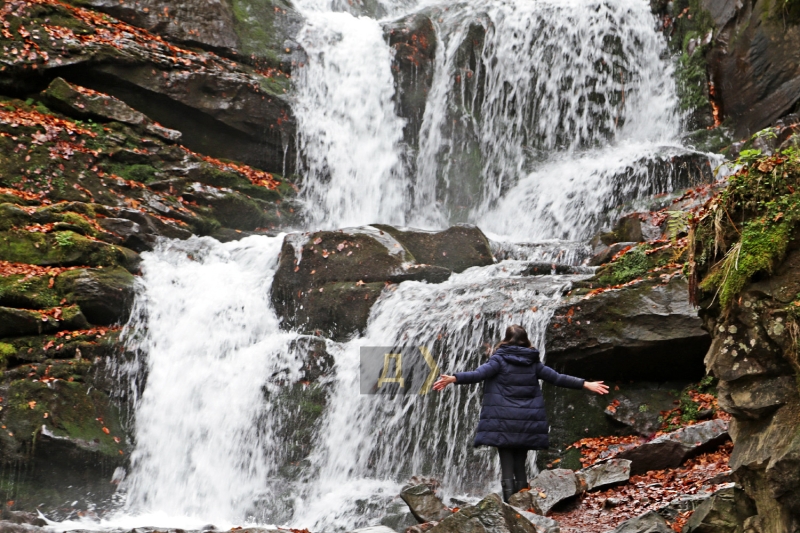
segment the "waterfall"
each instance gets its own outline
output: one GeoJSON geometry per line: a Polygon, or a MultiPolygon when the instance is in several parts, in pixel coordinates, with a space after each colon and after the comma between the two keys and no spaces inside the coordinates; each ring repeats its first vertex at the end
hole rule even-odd
{"type": "Polygon", "coordinates": [[[437,477],[447,495],[470,499],[497,487],[494,451],[470,446],[480,402],[480,387],[452,387],[440,394],[395,397],[359,394],[359,352],[366,346],[429,347],[442,371],[453,372],[477,366],[508,323],[521,323],[544,353],[544,330],[564,291],[582,275],[525,276],[523,270],[533,260],[579,265],[589,254],[584,240],[639,199],[683,186],[670,161],[686,152],[678,143],[679,128],[672,69],[646,0],[468,0],[444,5],[431,0],[299,0],[295,3],[307,21],[297,37],[308,57],[295,71],[294,111],[297,118],[301,193],[308,230],[377,223],[442,228],[454,221],[476,222],[493,238],[498,264],[457,273],[441,285],[407,281],[384,291],[372,309],[366,333],[347,342],[322,341],[335,363],[326,384],[329,398],[306,461],[286,472],[289,456],[281,432],[296,416],[279,401],[287,383],[298,383],[302,365],[298,334],[282,330],[268,297],[283,237],[252,237],[225,245],[208,238],[163,242],[152,252],[145,254],[134,313],[125,330],[126,343],[138,356],[127,368],[132,380],[144,380],[135,401],[135,450],[123,488],[127,498],[119,516],[187,523],[273,523],[330,531],[368,525],[393,512],[392,501],[404,480],[415,474],[437,477]],[[397,112],[392,49],[385,39],[384,24],[414,13],[429,17],[436,29],[437,51],[417,148],[402,137],[406,121],[397,112]]]}

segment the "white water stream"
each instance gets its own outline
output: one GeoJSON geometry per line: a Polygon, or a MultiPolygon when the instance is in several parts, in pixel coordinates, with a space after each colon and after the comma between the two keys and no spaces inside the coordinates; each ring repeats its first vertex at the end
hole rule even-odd
{"type": "Polygon", "coordinates": [[[329,393],[325,411],[315,427],[308,459],[294,463],[284,431],[300,418],[281,401],[285,385],[299,380],[303,351],[297,348],[298,334],[282,331],[268,297],[282,237],[254,237],[223,245],[207,238],[165,243],[145,255],[135,312],[126,330],[129,345],[140,355],[126,369],[142,393],[134,396],[136,449],[123,487],[126,503],[110,523],[193,526],[211,522],[221,526],[246,522],[288,524],[317,531],[348,530],[400,512],[393,500],[402,482],[413,474],[437,477],[448,495],[478,496],[498,486],[494,451],[472,449],[471,442],[480,401],[479,387],[466,387],[426,396],[391,398],[359,394],[358,369],[361,346],[430,346],[442,370],[457,371],[478,365],[486,348],[510,322],[523,324],[541,349],[545,327],[562,292],[577,276],[522,276],[524,266],[535,259],[577,265],[587,256],[584,241],[629,201],[678,187],[668,161],[681,151],[672,69],[646,0],[471,0],[443,5],[427,0],[369,2],[383,20],[358,15],[362,2],[295,1],[308,22],[298,36],[309,60],[295,75],[302,189],[309,230],[384,222],[440,229],[457,219],[476,222],[498,241],[495,252],[506,260],[489,267],[470,269],[438,285],[407,281],[386,291],[372,309],[367,333],[346,343],[325,342],[336,364],[325,384],[329,393]],[[413,11],[430,15],[436,28],[437,54],[417,150],[403,142],[404,119],[397,115],[391,50],[384,38],[383,24],[413,11]],[[475,27],[484,28],[484,44],[474,46],[480,59],[469,75],[462,64],[464,43],[475,42],[475,27]],[[477,176],[477,188],[465,185],[469,172],[477,176]]]}

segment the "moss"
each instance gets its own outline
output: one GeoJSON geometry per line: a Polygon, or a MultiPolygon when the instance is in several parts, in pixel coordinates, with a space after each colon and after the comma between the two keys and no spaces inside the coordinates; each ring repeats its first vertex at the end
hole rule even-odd
{"type": "Polygon", "coordinates": [[[709,275],[701,284],[701,289],[708,290],[717,289],[722,307],[727,307],[741,291],[749,280],[756,274],[760,272],[771,272],[776,264],[784,257],[791,232],[792,226],[788,223],[773,225],[757,222],[744,224],[740,242],[733,246],[725,258],[709,275]]]}
{"type": "Polygon", "coordinates": [[[598,278],[598,282],[604,285],[619,285],[645,275],[654,265],[650,258],[646,253],[651,248],[646,245],[641,245],[632,249],[623,255],[617,260],[609,264],[598,278]]]}
{"type": "Polygon", "coordinates": [[[75,265],[98,266],[130,265],[130,259],[123,248],[110,245],[106,243],[93,240],[71,231],[62,231],[49,234],[35,233],[23,231],[0,232],[0,260],[46,266],[62,265],[67,266],[75,265]]]}
{"type": "Polygon", "coordinates": [[[6,343],[0,342],[0,371],[7,369],[8,360],[16,354],[16,349],[11,345],[6,343]]]}
{"type": "Polygon", "coordinates": [[[145,183],[149,183],[158,180],[158,171],[154,166],[145,164],[134,164],[130,165],[120,164],[114,164],[109,167],[109,171],[125,179],[145,183]]]}
{"type": "Polygon", "coordinates": [[[8,412],[5,417],[5,424],[10,432],[21,442],[33,442],[44,423],[54,435],[71,439],[79,446],[114,457],[118,456],[122,445],[115,442],[114,436],[121,440],[124,436],[119,420],[119,414],[116,409],[110,402],[106,394],[93,388],[87,388],[86,384],[73,381],[58,380],[51,383],[35,382],[22,379],[12,382],[9,387],[8,398],[8,412]]]}
{"type": "Polygon", "coordinates": [[[44,309],[57,306],[62,298],[61,294],[53,288],[49,287],[50,276],[26,276],[21,274],[17,275],[0,277],[0,305],[8,307],[16,307],[32,309],[44,309]]]}
{"type": "Polygon", "coordinates": [[[727,308],[751,279],[761,274],[769,274],[784,257],[800,220],[800,155],[793,149],[771,156],[761,156],[757,150],[743,151],[737,163],[741,167],[729,180],[728,186],[707,204],[703,212],[692,223],[689,265],[692,265],[690,279],[700,290],[694,292],[694,297],[704,293],[710,293],[718,297],[723,308],[727,308]]]}

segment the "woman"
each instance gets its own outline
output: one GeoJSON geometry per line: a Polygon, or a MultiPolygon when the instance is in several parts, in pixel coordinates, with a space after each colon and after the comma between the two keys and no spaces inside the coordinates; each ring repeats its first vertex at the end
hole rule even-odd
{"type": "Polygon", "coordinates": [[[548,434],[549,429],[539,379],[558,386],[576,389],[583,388],[599,394],[607,394],[608,388],[602,381],[589,382],[579,378],[560,374],[541,363],[538,350],[532,348],[526,330],[517,324],[507,327],[504,339],[499,343],[489,361],[472,371],[440,376],[433,388],[439,392],[452,383],[460,385],[486,381],[480,418],[474,443],[476,447],[482,445],[495,446],[498,450],[502,474],[501,482],[504,501],[508,502],[510,496],[529,486],[525,465],[528,450],[546,449],[549,445],[548,434]]]}

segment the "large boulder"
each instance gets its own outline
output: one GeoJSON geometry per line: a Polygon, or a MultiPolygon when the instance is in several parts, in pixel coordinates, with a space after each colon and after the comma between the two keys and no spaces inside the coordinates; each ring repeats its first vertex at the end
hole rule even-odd
{"type": "MultiPolygon", "coordinates": [[[[2,55],[0,61],[6,70],[0,81],[0,89],[15,95],[44,89],[47,82],[56,76],[91,89],[113,96],[166,127],[182,132],[181,142],[194,150],[213,156],[241,161],[263,169],[283,172],[294,160],[294,122],[286,94],[290,87],[289,78],[283,72],[258,69],[222,58],[212,53],[179,48],[148,32],[79,7],[53,3],[31,5],[17,11],[27,30],[21,41],[0,39],[5,47],[13,43],[36,49],[38,54],[2,55]]],[[[206,10],[202,9],[199,16],[207,16],[206,10]]]]}
{"type": "Polygon", "coordinates": [[[698,454],[715,449],[729,438],[727,421],[716,419],[685,427],[616,454],[617,459],[627,459],[631,461],[630,470],[632,475],[640,475],[652,470],[661,470],[679,466],[687,459],[698,454]]]}
{"type": "Polygon", "coordinates": [[[574,296],[568,299],[556,310],[546,333],[547,359],[550,366],[569,374],[575,374],[592,379],[615,380],[640,380],[663,381],[673,379],[699,379],[704,374],[702,361],[710,343],[710,338],[689,299],[687,281],[682,278],[674,278],[665,284],[653,279],[619,290],[610,290],[587,297],[574,296]]]}
{"type": "Polygon", "coordinates": [[[440,499],[435,494],[430,484],[423,483],[405,489],[401,491],[400,496],[407,505],[412,513],[419,523],[423,523],[433,521],[439,521],[451,515],[452,511],[444,505],[440,499]]]}
{"type": "Polygon", "coordinates": [[[486,259],[478,253],[474,241],[483,235],[477,228],[458,228],[436,233],[406,231],[400,232],[385,226],[369,227],[288,235],[284,241],[279,264],[272,286],[272,303],[286,325],[310,333],[342,339],[365,329],[370,310],[386,284],[412,280],[438,283],[447,279],[453,271],[441,264],[463,269],[469,266],[485,264],[486,259]],[[448,260],[447,252],[453,246],[475,251],[448,260]],[[430,262],[420,262],[403,242],[408,242],[430,262]]]}
{"type": "Polygon", "coordinates": [[[135,279],[129,272],[124,269],[118,267],[105,269],[83,269],[64,272],[57,279],[60,290],[67,294],[69,299],[77,303],[83,313],[91,323],[106,326],[114,324],[124,323],[128,318],[133,304],[135,279]]]}
{"type": "Polygon", "coordinates": [[[503,502],[497,494],[491,494],[473,506],[465,507],[440,522],[428,531],[432,533],[462,533],[468,531],[491,533],[538,533],[536,526],[521,515],[517,510],[503,502]]]}
{"type": "Polygon", "coordinates": [[[715,99],[720,107],[722,116],[732,124],[735,136],[740,138],[748,136],[764,128],[791,111],[797,103],[800,92],[800,59],[795,51],[800,47],[800,14],[788,4],[766,0],[750,2],[727,2],[719,0],[703,0],[703,5],[712,15],[717,28],[713,45],[707,56],[710,80],[715,88],[715,99]]]}
{"type": "Polygon", "coordinates": [[[82,119],[91,119],[102,122],[115,121],[131,125],[142,131],[159,137],[170,142],[177,142],[181,137],[181,133],[158,125],[142,113],[135,110],[120,100],[116,98],[70,84],[61,78],[56,78],[50,84],[43,94],[45,100],[51,108],[82,119]]]}
{"type": "Polygon", "coordinates": [[[431,231],[400,229],[385,225],[373,225],[379,229],[385,231],[406,248],[414,257],[417,263],[442,267],[458,273],[474,266],[485,266],[493,264],[494,260],[489,241],[480,229],[475,226],[465,225],[454,226],[442,231],[431,231]]]}

